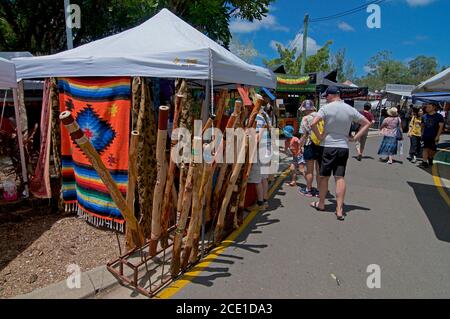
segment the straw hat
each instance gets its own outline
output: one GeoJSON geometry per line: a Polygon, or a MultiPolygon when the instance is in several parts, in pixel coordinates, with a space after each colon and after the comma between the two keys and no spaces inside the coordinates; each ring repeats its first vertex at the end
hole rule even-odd
{"type": "Polygon", "coordinates": [[[396,117],[398,116],[398,109],[395,107],[393,107],[389,109],[388,108],[387,112],[389,116],[396,117]]]}

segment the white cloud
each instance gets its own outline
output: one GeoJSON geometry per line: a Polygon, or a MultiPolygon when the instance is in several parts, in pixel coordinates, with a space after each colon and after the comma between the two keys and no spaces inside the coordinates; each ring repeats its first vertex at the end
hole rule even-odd
{"type": "Polygon", "coordinates": [[[352,27],[352,26],[345,22],[340,22],[338,25],[339,29],[340,29],[346,32],[351,32],[356,30],[352,27]]]}
{"type": "Polygon", "coordinates": [[[275,16],[269,14],[261,20],[255,20],[252,22],[241,20],[235,20],[230,23],[230,31],[234,33],[246,33],[255,32],[264,29],[270,30],[277,31],[289,32],[289,28],[285,26],[279,24],[275,16]]]}
{"type": "Polygon", "coordinates": [[[425,6],[435,1],[436,0],[406,0],[407,4],[413,7],[424,6],[425,6]]]}
{"type": "Polygon", "coordinates": [[[364,69],[364,72],[369,73],[375,70],[369,66],[365,65],[363,69],[364,69]]]}
{"type": "MultiPolygon", "coordinates": [[[[301,53],[303,49],[303,34],[301,34],[297,33],[296,38],[295,36],[294,40],[290,41],[288,46],[291,48],[297,48],[297,53],[301,53]]],[[[318,45],[317,41],[310,37],[308,37],[307,40],[307,56],[315,54],[321,47],[322,46],[318,45]]]]}

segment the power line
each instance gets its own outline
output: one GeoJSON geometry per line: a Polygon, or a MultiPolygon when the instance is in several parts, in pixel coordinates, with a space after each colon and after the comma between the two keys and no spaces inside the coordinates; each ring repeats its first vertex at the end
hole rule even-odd
{"type": "Polygon", "coordinates": [[[374,0],[376,1],[372,1],[365,4],[352,9],[328,16],[321,17],[319,18],[311,19],[310,22],[319,22],[331,20],[342,17],[348,15],[356,13],[363,10],[367,8],[368,5],[375,4],[380,4],[387,0],[374,0]]]}
{"type": "MultiPolygon", "coordinates": [[[[387,0],[374,0],[369,2],[349,10],[344,11],[336,14],[331,15],[313,19],[309,19],[309,23],[316,22],[321,22],[335,19],[352,14],[365,10],[369,5],[374,4],[380,4],[386,1],[387,0]]],[[[298,32],[296,33],[295,37],[290,44],[289,47],[291,50],[296,45],[298,41],[297,36],[302,33],[303,28],[300,28],[298,32]]]]}

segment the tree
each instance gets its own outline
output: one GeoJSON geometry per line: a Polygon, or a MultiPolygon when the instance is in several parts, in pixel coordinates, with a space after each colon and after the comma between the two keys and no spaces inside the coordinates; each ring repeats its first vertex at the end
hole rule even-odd
{"type": "Polygon", "coordinates": [[[345,49],[341,49],[336,52],[336,54],[332,56],[331,61],[331,69],[333,70],[337,70],[338,74],[337,78],[338,82],[346,82],[344,81],[349,80],[353,81],[355,77],[355,69],[353,64],[351,60],[346,60],[346,51],[345,49]]]}
{"type": "Polygon", "coordinates": [[[390,83],[395,84],[407,84],[416,85],[429,78],[437,73],[437,61],[435,57],[418,56],[406,64],[400,61],[393,59],[390,51],[381,51],[374,56],[368,61],[367,65],[370,70],[366,76],[356,81],[359,85],[366,86],[373,90],[381,90],[385,88],[386,84],[390,83]]]}
{"type": "Polygon", "coordinates": [[[236,36],[233,36],[230,45],[230,51],[234,54],[241,58],[243,60],[248,63],[253,63],[254,59],[258,56],[258,52],[254,47],[253,42],[242,43],[240,39],[236,36]]]}
{"type": "Polygon", "coordinates": [[[412,82],[420,83],[429,78],[437,74],[437,69],[438,65],[436,57],[428,57],[421,55],[412,60],[408,63],[409,69],[409,73],[412,82]]]}
{"type": "MultiPolygon", "coordinates": [[[[140,24],[163,8],[167,8],[208,36],[222,44],[228,47],[231,37],[229,26],[229,21],[234,18],[251,21],[260,20],[267,15],[269,4],[275,0],[263,0],[259,1],[247,0],[72,0],[72,4],[78,4],[81,9],[81,29],[74,29],[74,45],[77,46],[124,30],[140,24]]],[[[65,23],[63,1],[47,0],[32,1],[26,0],[1,0],[0,5],[0,50],[17,51],[27,50],[35,54],[46,54],[58,52],[65,49],[65,23]]]]}
{"type": "MultiPolygon", "coordinates": [[[[295,75],[299,75],[301,68],[302,54],[297,54],[297,48],[295,47],[292,49],[287,48],[278,43],[276,44],[279,57],[274,59],[270,60],[263,59],[263,62],[267,67],[272,68],[283,64],[287,74],[295,75]]],[[[305,72],[308,73],[323,71],[328,71],[330,68],[329,62],[330,52],[329,48],[333,41],[329,41],[314,54],[307,57],[305,65],[305,72]]]]}

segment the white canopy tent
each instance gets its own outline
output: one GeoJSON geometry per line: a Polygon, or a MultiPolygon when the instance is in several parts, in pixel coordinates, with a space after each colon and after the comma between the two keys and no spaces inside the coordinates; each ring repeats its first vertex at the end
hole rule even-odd
{"type": "Polygon", "coordinates": [[[210,80],[217,84],[226,83],[237,83],[251,86],[276,87],[276,78],[270,70],[260,67],[248,64],[176,16],[167,9],[163,9],[153,17],[141,25],[118,34],[54,55],[39,57],[12,59],[16,63],[18,79],[57,77],[119,76],[135,76],[169,78],[182,78],[198,80],[210,80]]]}
{"type": "Polygon", "coordinates": [[[413,90],[413,93],[430,92],[449,92],[450,90],[450,68],[447,68],[447,69],[438,74],[423,82],[419,85],[413,90]]]}
{"type": "MultiPolygon", "coordinates": [[[[13,93],[16,122],[17,133],[19,145],[19,149],[21,160],[21,165],[22,171],[23,181],[25,185],[25,197],[28,197],[28,188],[27,181],[28,183],[27,173],[23,143],[23,133],[21,125],[18,99],[17,88],[18,86],[16,76],[16,71],[14,63],[4,59],[0,58],[0,89],[5,89],[5,101],[6,99],[6,95],[9,89],[11,89],[13,93]]],[[[3,118],[3,111],[2,116],[3,118]]],[[[2,106],[5,107],[5,105],[2,106]]]]}

